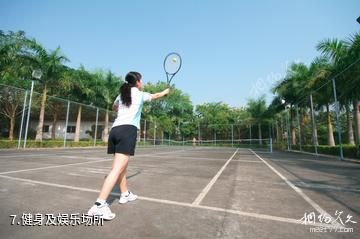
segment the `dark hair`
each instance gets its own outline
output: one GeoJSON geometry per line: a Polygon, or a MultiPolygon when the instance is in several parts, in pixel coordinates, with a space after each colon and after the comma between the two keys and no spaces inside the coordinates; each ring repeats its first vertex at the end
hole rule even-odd
{"type": "Polygon", "coordinates": [[[125,77],[125,82],[120,88],[120,95],[122,104],[126,105],[128,107],[130,106],[132,102],[131,95],[131,87],[132,87],[136,86],[136,82],[140,80],[141,80],[142,75],[138,72],[130,71],[125,77]]]}

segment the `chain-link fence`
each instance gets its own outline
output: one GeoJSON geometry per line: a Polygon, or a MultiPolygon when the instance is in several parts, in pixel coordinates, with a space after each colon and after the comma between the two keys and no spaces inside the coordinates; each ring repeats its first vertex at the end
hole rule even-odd
{"type": "MultiPolygon", "coordinates": [[[[337,103],[336,87],[333,80],[324,85],[322,89],[311,93],[294,104],[284,104],[284,110],[271,120],[258,124],[208,124],[195,122],[174,122],[171,127],[163,127],[159,121],[144,118],[140,123],[140,129],[138,133],[138,145],[200,145],[265,148],[270,151],[273,143],[275,148],[308,152],[318,154],[331,154],[336,155],[340,158],[349,157],[354,158],[359,157],[356,145],[357,120],[355,119],[358,112],[351,103],[337,103]],[[323,97],[325,88],[330,94],[325,100],[323,97]]],[[[0,148],[55,147],[62,147],[106,145],[109,131],[116,116],[116,112],[91,105],[87,105],[50,96],[44,99],[42,94],[4,85],[0,85],[0,101],[1,105],[0,120],[1,135],[0,148]]]]}
{"type": "MultiPolygon", "coordinates": [[[[30,90],[26,90],[0,84],[1,98],[1,110],[0,119],[1,133],[0,148],[65,147],[106,145],[110,129],[116,116],[116,112],[91,105],[87,105],[51,96],[44,98],[43,94],[30,90]]],[[[250,147],[270,149],[270,141],[271,135],[270,128],[264,125],[218,124],[201,124],[193,122],[173,122],[172,126],[165,127],[153,117],[151,121],[145,117],[141,120],[137,141],[138,145],[172,145],[215,146],[250,147]]]]}
{"type": "Polygon", "coordinates": [[[339,97],[336,87],[336,80],[332,79],[323,85],[318,90],[311,92],[306,96],[294,104],[288,104],[284,101],[284,109],[272,123],[276,125],[277,133],[274,142],[275,147],[285,149],[313,153],[317,155],[322,154],[334,155],[339,157],[339,159],[344,159],[344,157],[355,158],[359,157],[359,150],[356,146],[356,139],[357,121],[352,119],[359,113],[359,109],[354,108],[351,102],[340,102],[337,100],[339,97]]]}
{"type": "Polygon", "coordinates": [[[86,146],[105,145],[107,138],[109,129],[116,116],[117,113],[94,106],[82,104],[72,101],[49,96],[45,98],[42,94],[9,86],[0,85],[1,95],[1,115],[0,119],[1,131],[1,147],[15,147],[19,148],[34,147],[47,147],[86,146]]]}

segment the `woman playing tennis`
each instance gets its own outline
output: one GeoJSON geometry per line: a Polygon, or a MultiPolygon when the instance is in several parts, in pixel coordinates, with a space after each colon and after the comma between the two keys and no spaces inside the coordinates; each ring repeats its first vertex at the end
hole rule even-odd
{"type": "Polygon", "coordinates": [[[130,154],[132,157],[135,152],[137,133],[137,129],[139,128],[142,108],[144,102],[146,102],[163,97],[169,93],[169,89],[153,94],[141,91],[142,87],[141,74],[137,72],[129,72],[125,78],[125,82],[120,88],[120,94],[116,99],[113,105],[113,109],[117,112],[117,117],[112,126],[109,136],[107,154],[114,154],[114,157],[111,170],[104,182],[99,195],[95,203],[88,212],[88,215],[98,215],[105,220],[111,220],[115,217],[115,213],[112,213],[106,201],[114,186],[118,181],[121,193],[119,203],[123,204],[137,199],[137,196],[128,190],[127,186],[126,173],[130,154]]]}

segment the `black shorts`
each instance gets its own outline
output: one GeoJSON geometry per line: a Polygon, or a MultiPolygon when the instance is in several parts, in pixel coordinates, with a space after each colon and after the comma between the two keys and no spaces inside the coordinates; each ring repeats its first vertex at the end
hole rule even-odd
{"type": "Polygon", "coordinates": [[[119,125],[121,126],[116,126],[111,129],[109,136],[108,145],[108,149],[107,153],[109,154],[120,153],[130,155],[134,155],[135,151],[136,142],[137,136],[137,127],[136,127],[132,125],[119,125]]]}

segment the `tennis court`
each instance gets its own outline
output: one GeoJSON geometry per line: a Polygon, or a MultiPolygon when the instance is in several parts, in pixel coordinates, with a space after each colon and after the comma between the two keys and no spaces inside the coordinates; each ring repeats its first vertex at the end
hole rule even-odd
{"type": "Polygon", "coordinates": [[[117,216],[113,221],[104,221],[101,225],[71,224],[69,217],[84,214],[95,201],[104,179],[111,167],[111,155],[107,155],[104,148],[13,150],[0,150],[0,194],[1,206],[0,233],[2,238],[158,238],[338,238],[357,238],[359,229],[360,203],[359,164],[303,154],[276,151],[272,153],[244,148],[220,147],[181,146],[171,147],[158,146],[138,148],[135,157],[131,158],[127,176],[130,189],[139,195],[139,199],[124,205],[118,204],[119,192],[115,187],[110,198],[111,209],[117,216]],[[52,216],[52,223],[48,222],[52,216]]]}

